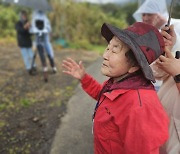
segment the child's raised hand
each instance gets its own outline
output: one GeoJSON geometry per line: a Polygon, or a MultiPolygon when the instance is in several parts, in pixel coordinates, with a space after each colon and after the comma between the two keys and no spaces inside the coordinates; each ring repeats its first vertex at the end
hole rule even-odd
{"type": "Polygon", "coordinates": [[[85,70],[83,64],[82,66],[82,61],[79,62],[79,64],[74,61],[73,59],[69,58],[65,59],[67,60],[63,60],[62,66],[67,70],[64,70],[63,73],[65,73],[74,77],[77,79],[81,80],[85,74],[85,70]]]}

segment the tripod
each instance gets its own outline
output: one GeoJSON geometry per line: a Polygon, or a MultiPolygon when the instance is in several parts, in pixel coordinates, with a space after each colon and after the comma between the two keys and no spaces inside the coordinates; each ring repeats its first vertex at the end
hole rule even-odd
{"type": "Polygon", "coordinates": [[[47,71],[47,66],[45,54],[44,43],[43,45],[44,39],[44,34],[42,33],[40,34],[39,32],[37,35],[36,33],[37,39],[37,47],[41,62],[43,69],[43,74],[45,83],[46,82],[48,82],[48,71],[47,73],[48,69],[47,71]]]}

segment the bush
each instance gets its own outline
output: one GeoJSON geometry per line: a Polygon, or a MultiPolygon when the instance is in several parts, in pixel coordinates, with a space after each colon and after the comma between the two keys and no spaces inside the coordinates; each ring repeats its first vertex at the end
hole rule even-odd
{"type": "Polygon", "coordinates": [[[15,37],[16,33],[15,28],[15,24],[18,19],[18,15],[17,14],[12,8],[13,7],[5,7],[1,5],[0,6],[0,11],[1,9],[0,14],[0,38],[4,38],[3,39],[7,37],[15,37]]]}
{"type": "Polygon", "coordinates": [[[71,0],[63,1],[64,2],[57,0],[53,0],[52,3],[54,10],[55,11],[50,14],[51,23],[52,21],[53,31],[53,36],[56,38],[62,38],[72,43],[69,44],[72,46],[76,46],[76,48],[80,48],[89,49],[91,48],[93,44],[101,44],[103,43],[100,31],[101,27],[104,22],[110,23],[121,28],[126,28],[127,24],[125,20],[125,14],[122,12],[118,17],[118,18],[104,12],[99,5],[92,4],[86,3],[76,3],[71,0]]]}

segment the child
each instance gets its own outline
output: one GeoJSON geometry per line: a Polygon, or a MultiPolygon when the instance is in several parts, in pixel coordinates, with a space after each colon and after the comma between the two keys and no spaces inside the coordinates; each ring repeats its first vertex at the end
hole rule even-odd
{"type": "Polygon", "coordinates": [[[85,72],[82,62],[77,63],[73,60],[69,58],[63,61],[63,66],[66,70],[63,72],[72,76],[80,80],[83,88],[89,95],[98,101],[93,115],[94,127],[93,126],[94,134],[94,150],[96,154],[159,154],[159,147],[168,139],[168,117],[163,109],[152,84],[151,81],[155,82],[152,73],[152,69],[148,66],[163,53],[164,43],[162,36],[155,27],[140,22],[132,25],[125,30],[121,30],[109,24],[103,24],[101,30],[102,36],[106,39],[109,44],[103,55],[103,61],[101,69],[102,74],[111,78],[102,85],[101,85],[85,72]]]}

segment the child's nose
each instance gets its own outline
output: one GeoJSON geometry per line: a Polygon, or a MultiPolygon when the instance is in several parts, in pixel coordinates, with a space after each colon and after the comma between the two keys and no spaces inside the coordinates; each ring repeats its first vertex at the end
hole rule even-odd
{"type": "Polygon", "coordinates": [[[109,53],[108,55],[109,51],[110,50],[106,50],[103,55],[103,59],[107,60],[108,58],[109,53]]]}

